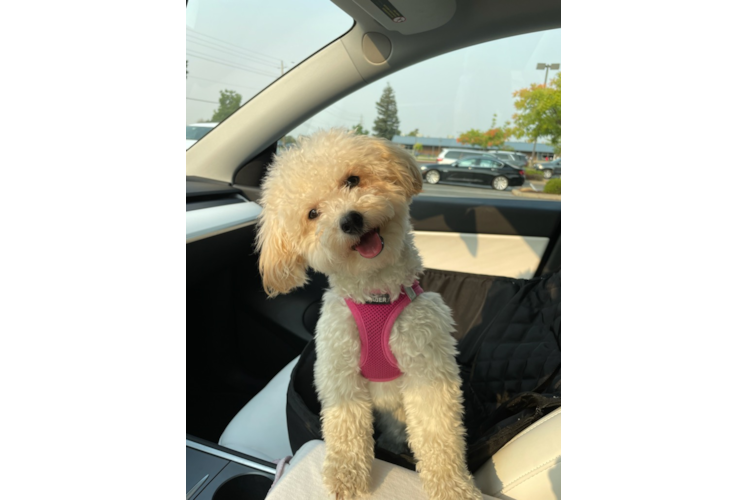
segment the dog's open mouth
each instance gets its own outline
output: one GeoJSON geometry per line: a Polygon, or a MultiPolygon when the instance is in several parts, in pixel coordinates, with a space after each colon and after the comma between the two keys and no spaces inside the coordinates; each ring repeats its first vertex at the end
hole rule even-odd
{"type": "Polygon", "coordinates": [[[362,257],[370,259],[379,255],[382,251],[384,247],[384,241],[379,232],[379,227],[364,234],[361,238],[358,244],[354,245],[351,249],[358,251],[362,257]]]}

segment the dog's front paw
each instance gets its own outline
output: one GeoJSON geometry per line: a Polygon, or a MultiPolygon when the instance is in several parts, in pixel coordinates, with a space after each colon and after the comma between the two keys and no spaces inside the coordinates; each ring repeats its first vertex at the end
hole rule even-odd
{"type": "Polygon", "coordinates": [[[473,483],[472,481],[463,483],[457,488],[455,492],[455,496],[449,498],[461,499],[478,500],[483,500],[483,495],[473,483]]]}
{"type": "Polygon", "coordinates": [[[453,477],[432,478],[428,481],[424,481],[424,488],[430,500],[482,500],[483,496],[471,479],[467,479],[453,476],[453,477]]]}
{"type": "Polygon", "coordinates": [[[361,460],[361,457],[339,456],[328,453],[325,459],[322,471],[323,481],[329,492],[338,500],[351,500],[360,498],[368,494],[370,486],[371,465],[361,460]]]}

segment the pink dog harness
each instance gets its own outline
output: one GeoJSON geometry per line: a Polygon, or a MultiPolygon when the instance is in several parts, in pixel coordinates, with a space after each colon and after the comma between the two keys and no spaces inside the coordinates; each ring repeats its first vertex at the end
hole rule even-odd
{"type": "Polygon", "coordinates": [[[395,321],[405,307],[424,291],[416,280],[411,287],[402,287],[400,295],[391,303],[388,296],[383,296],[381,301],[359,304],[348,298],[345,300],[354,317],[358,328],[361,341],[361,355],[359,363],[362,375],[370,381],[383,382],[394,380],[402,374],[389,345],[390,334],[395,321]]]}

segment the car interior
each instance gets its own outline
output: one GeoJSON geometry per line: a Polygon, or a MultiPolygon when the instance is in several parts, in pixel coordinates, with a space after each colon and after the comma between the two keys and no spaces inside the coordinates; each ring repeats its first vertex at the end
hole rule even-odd
{"type": "MultiPolygon", "coordinates": [[[[396,24],[381,6],[390,3],[371,0],[331,0],[355,21],[351,29],[278,78],[186,151],[187,358],[186,362],[187,428],[187,499],[284,498],[280,485],[295,478],[287,471],[268,493],[287,456],[293,456],[288,470],[317,467],[321,441],[294,454],[288,437],[286,400],[292,370],[305,347],[312,341],[327,281],[324,275],[312,272],[307,286],[269,300],[261,283],[254,244],[256,220],[262,209],[258,203],[262,179],[282,137],[309,118],[361,88],[419,62],[472,45],[561,26],[561,2],[557,0],[415,0],[393,3],[409,21],[396,24]]],[[[443,272],[526,279],[539,278],[560,270],[561,201],[496,198],[439,197],[422,194],[415,197],[410,208],[416,241],[427,269],[423,282],[433,282],[443,272]]],[[[560,407],[517,434],[473,475],[485,498],[560,499],[560,407]]],[[[377,459],[385,477],[371,498],[425,498],[414,471],[377,459]]],[[[308,498],[328,498],[308,484],[308,498]]],[[[468,311],[455,311],[456,318],[470,316],[468,311]]],[[[467,287],[458,293],[471,294],[467,287]]]]}

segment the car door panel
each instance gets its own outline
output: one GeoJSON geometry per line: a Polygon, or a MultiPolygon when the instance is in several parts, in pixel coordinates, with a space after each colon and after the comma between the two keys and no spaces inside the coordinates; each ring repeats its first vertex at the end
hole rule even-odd
{"type": "Polygon", "coordinates": [[[474,169],[473,174],[476,180],[476,182],[485,185],[490,185],[493,179],[498,173],[498,164],[489,160],[482,159],[474,169]]]}
{"type": "Polygon", "coordinates": [[[536,200],[450,198],[420,195],[415,197],[411,206],[411,216],[418,247],[426,266],[437,269],[514,277],[525,277],[555,270],[560,266],[560,245],[561,203],[556,201],[536,200]]]}
{"type": "Polygon", "coordinates": [[[518,278],[532,278],[536,272],[549,241],[548,237],[446,232],[414,231],[416,245],[420,252],[425,268],[467,273],[518,278]]]}
{"type": "Polygon", "coordinates": [[[446,167],[446,175],[444,180],[457,182],[461,182],[464,175],[464,170],[456,164],[459,162],[456,162],[446,167]]]}
{"type": "Polygon", "coordinates": [[[456,182],[474,183],[473,172],[473,167],[472,165],[474,162],[470,160],[465,160],[463,159],[453,164],[454,170],[451,180],[458,181],[456,182]]]}
{"type": "Polygon", "coordinates": [[[438,169],[441,174],[441,181],[451,181],[455,180],[455,176],[457,173],[457,168],[452,164],[450,165],[446,165],[442,166],[438,169]]]}

